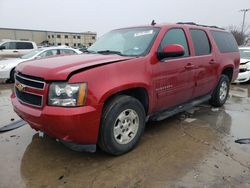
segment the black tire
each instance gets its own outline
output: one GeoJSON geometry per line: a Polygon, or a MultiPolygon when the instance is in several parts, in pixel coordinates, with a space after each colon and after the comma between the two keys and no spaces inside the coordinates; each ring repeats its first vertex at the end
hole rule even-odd
{"type": "Polygon", "coordinates": [[[223,106],[227,99],[230,87],[230,82],[228,76],[225,75],[221,75],[220,79],[214,91],[213,92],[212,97],[210,101],[210,104],[215,107],[219,107],[223,106]],[[226,85],[226,90],[223,95],[222,95],[221,91],[226,85]]]}
{"type": "Polygon", "coordinates": [[[10,83],[14,83],[15,81],[14,75],[15,73],[15,69],[16,68],[12,69],[10,73],[10,77],[9,81],[10,83]]]}
{"type": "Polygon", "coordinates": [[[144,131],[145,123],[145,111],[143,105],[135,98],[130,96],[122,95],[121,96],[117,96],[112,99],[104,108],[100,127],[99,138],[98,144],[101,149],[106,152],[113,155],[120,155],[125,153],[129,151],[135,147],[139,141],[144,131]],[[119,131],[124,131],[120,126],[124,126],[125,132],[121,132],[119,136],[115,137],[115,129],[119,129],[119,131]],[[127,143],[122,139],[123,135],[128,135],[127,139],[132,139],[127,143]],[[126,117],[125,123],[118,118],[123,116],[122,115],[126,117]],[[136,124],[137,130],[135,134],[133,134],[132,127],[135,127],[136,124]],[[128,118],[132,116],[130,115],[135,115],[136,118],[132,120],[128,118]],[[125,143],[118,143],[123,142],[125,143]]]}

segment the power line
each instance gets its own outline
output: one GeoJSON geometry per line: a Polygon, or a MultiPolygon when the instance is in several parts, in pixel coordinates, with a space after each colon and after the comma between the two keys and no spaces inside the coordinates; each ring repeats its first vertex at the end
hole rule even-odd
{"type": "Polygon", "coordinates": [[[250,9],[241,9],[240,12],[243,12],[243,16],[242,29],[241,33],[243,34],[245,22],[245,16],[248,11],[250,11],[250,9]]]}

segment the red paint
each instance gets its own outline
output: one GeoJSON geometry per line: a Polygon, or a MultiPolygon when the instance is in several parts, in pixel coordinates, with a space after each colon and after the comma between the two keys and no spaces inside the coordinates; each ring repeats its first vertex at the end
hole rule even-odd
{"type": "Polygon", "coordinates": [[[163,47],[163,52],[168,53],[180,52],[178,53],[183,52],[184,52],[184,50],[183,46],[182,46],[178,44],[171,44],[163,47]]]}
{"type": "MultiPolygon", "coordinates": [[[[85,54],[81,55],[57,57],[37,60],[20,64],[15,70],[25,75],[43,78],[47,83],[43,92],[28,88],[27,89],[38,94],[42,94],[44,97],[42,108],[38,108],[23,104],[18,101],[14,93],[12,95],[12,103],[17,114],[30,124],[32,128],[43,131],[50,135],[63,140],[69,140],[77,143],[88,144],[96,144],[98,139],[98,135],[103,106],[106,100],[112,95],[125,90],[135,88],[143,88],[147,91],[149,102],[148,111],[148,115],[163,109],[177,105],[193,98],[199,96],[212,92],[216,85],[223,70],[228,67],[233,68],[233,79],[237,78],[240,56],[238,52],[230,53],[220,53],[210,33],[211,28],[176,24],[151,26],[161,28],[154,42],[150,51],[146,56],[140,57],[124,57],[116,55],[85,54]],[[87,96],[85,106],[69,108],[47,106],[47,102],[49,83],[52,81],[67,81],[70,83],[86,82],[88,86],[87,96]],[[190,56],[186,57],[167,60],[159,60],[156,52],[165,33],[172,28],[182,28],[185,33],[189,47],[190,56]],[[190,27],[205,30],[212,46],[212,50],[211,54],[203,56],[195,56],[194,47],[189,31],[190,27]],[[70,77],[71,73],[82,69],[86,69],[78,72],[70,77]],[[115,61],[116,63],[101,65],[101,64],[115,61]],[[96,67],[88,69],[91,65],[96,67]]],[[[184,49],[181,46],[177,47],[173,47],[164,50],[180,51],[184,49]]]]}

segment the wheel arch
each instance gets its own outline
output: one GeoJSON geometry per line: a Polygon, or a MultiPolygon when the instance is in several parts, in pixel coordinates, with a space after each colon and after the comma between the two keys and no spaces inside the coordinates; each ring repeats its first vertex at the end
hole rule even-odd
{"type": "Polygon", "coordinates": [[[129,87],[121,89],[118,88],[113,90],[109,92],[105,95],[102,97],[101,102],[104,104],[103,107],[104,110],[105,106],[111,102],[114,97],[121,95],[126,95],[131,96],[135,98],[140,101],[143,106],[145,110],[146,115],[147,114],[149,109],[149,93],[147,88],[141,85],[139,86],[133,87],[129,87]]]}
{"type": "Polygon", "coordinates": [[[16,67],[15,66],[11,68],[9,74],[9,78],[7,79],[11,81],[10,82],[14,81],[12,82],[15,82],[15,78],[14,77],[12,81],[11,79],[12,79],[11,76],[12,78],[12,73],[14,73],[16,67]]]}
{"type": "Polygon", "coordinates": [[[229,66],[225,67],[222,69],[221,76],[222,74],[228,76],[230,82],[231,82],[233,78],[233,74],[234,68],[233,66],[229,66]]]}

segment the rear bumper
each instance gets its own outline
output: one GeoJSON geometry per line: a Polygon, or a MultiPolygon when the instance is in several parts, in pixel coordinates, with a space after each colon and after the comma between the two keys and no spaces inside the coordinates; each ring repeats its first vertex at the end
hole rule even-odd
{"type": "Polygon", "coordinates": [[[94,107],[90,106],[86,106],[73,108],[68,108],[58,107],[46,106],[41,109],[36,108],[25,105],[19,102],[14,93],[11,98],[14,110],[19,116],[27,122],[30,126],[36,130],[39,130],[51,136],[63,141],[72,142],[80,144],[96,144],[98,139],[99,126],[101,113],[101,106],[94,107]]]}
{"type": "Polygon", "coordinates": [[[233,82],[236,83],[241,83],[246,82],[250,80],[250,71],[245,71],[247,72],[243,72],[239,73],[237,79],[233,82]]]}

